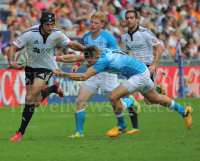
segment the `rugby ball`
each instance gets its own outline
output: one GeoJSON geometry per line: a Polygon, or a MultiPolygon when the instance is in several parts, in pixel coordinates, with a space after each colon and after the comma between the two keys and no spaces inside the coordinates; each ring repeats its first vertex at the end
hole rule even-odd
{"type": "Polygon", "coordinates": [[[19,65],[26,64],[27,64],[27,58],[25,53],[23,52],[19,52],[16,57],[16,60],[15,60],[19,65]]]}

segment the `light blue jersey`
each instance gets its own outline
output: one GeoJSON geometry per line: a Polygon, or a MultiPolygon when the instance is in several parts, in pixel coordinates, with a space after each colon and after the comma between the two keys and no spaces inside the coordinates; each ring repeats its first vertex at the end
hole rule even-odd
{"type": "Polygon", "coordinates": [[[113,35],[106,31],[102,29],[101,33],[94,39],[92,39],[92,33],[90,32],[86,33],[83,38],[84,47],[85,46],[96,45],[96,46],[104,48],[118,49],[118,44],[116,39],[113,35]]]}
{"type": "Polygon", "coordinates": [[[139,61],[135,59],[120,51],[104,48],[101,53],[100,57],[92,67],[98,72],[105,71],[110,73],[114,73],[122,75],[127,77],[128,78],[134,75],[136,75],[142,73],[147,69],[146,65],[139,61]]]}

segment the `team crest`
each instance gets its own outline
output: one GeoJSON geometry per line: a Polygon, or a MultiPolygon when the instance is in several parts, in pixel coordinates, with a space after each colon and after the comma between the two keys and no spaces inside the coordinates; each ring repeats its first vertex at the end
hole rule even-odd
{"type": "Polygon", "coordinates": [[[88,41],[85,41],[84,44],[87,45],[88,45],[88,41]]]}
{"type": "Polygon", "coordinates": [[[137,37],[136,40],[139,41],[140,39],[140,37],[137,37]]]}
{"type": "Polygon", "coordinates": [[[155,43],[157,43],[157,39],[156,38],[152,38],[152,42],[155,43]]]}
{"type": "Polygon", "coordinates": [[[21,42],[20,43],[19,39],[16,39],[15,41],[19,46],[21,42]]]}
{"type": "Polygon", "coordinates": [[[100,41],[100,42],[101,47],[104,43],[105,42],[100,41]]]}

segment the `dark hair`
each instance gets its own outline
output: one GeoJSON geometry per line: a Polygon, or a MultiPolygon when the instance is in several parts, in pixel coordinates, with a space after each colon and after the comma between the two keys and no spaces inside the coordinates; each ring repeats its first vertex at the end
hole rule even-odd
{"type": "Polygon", "coordinates": [[[14,25],[11,24],[7,26],[7,29],[10,29],[8,28],[14,25]]]}
{"type": "Polygon", "coordinates": [[[93,45],[86,47],[84,51],[84,57],[87,58],[93,57],[97,57],[97,55],[100,55],[100,50],[97,46],[93,45]]]}
{"type": "Polygon", "coordinates": [[[136,20],[138,17],[139,19],[137,11],[133,10],[127,10],[125,14],[125,18],[127,14],[130,13],[134,13],[135,15],[136,20]]]}
{"type": "Polygon", "coordinates": [[[42,12],[42,16],[40,20],[41,24],[45,23],[46,22],[55,22],[55,15],[51,12],[47,10],[42,12]]]}

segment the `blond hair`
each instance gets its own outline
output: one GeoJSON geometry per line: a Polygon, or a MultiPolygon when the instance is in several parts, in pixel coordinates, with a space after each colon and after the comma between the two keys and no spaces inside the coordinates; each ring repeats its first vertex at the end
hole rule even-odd
{"type": "Polygon", "coordinates": [[[96,12],[92,14],[91,18],[99,18],[101,21],[101,23],[104,23],[106,19],[106,17],[104,13],[102,12],[96,12]]]}

